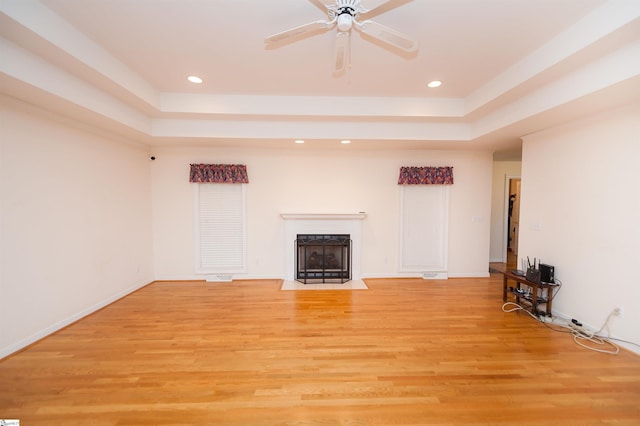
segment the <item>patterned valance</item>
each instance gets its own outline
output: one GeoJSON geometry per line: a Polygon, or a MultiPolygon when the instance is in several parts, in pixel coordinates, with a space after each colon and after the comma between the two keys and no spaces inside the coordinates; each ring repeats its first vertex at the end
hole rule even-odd
{"type": "Polygon", "coordinates": [[[453,167],[401,167],[398,182],[399,185],[414,185],[437,184],[453,184],[453,167]]]}
{"type": "Polygon", "coordinates": [[[191,164],[189,181],[193,183],[249,183],[246,165],[232,164],[191,164]]]}

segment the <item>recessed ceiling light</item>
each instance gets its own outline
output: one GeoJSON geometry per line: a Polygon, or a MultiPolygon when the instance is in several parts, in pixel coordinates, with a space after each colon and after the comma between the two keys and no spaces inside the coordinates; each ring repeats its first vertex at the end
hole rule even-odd
{"type": "Polygon", "coordinates": [[[298,139],[300,140],[295,140],[294,143],[299,144],[304,144],[305,142],[306,141],[302,140],[298,139]]]}
{"type": "Polygon", "coordinates": [[[192,75],[187,77],[188,81],[189,81],[196,84],[201,84],[203,81],[203,79],[197,76],[192,75]]]}
{"type": "Polygon", "coordinates": [[[432,88],[436,88],[442,85],[442,82],[438,80],[435,80],[428,83],[428,87],[432,88]]]}
{"type": "Polygon", "coordinates": [[[349,144],[352,142],[349,140],[342,140],[341,143],[344,144],[349,144]]]}

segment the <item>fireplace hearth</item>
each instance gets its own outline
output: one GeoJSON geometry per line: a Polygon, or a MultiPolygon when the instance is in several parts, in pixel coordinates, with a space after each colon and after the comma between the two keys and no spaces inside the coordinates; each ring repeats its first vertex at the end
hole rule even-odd
{"type": "Polygon", "coordinates": [[[332,283],[344,283],[351,280],[351,250],[352,242],[349,234],[298,234],[295,241],[296,255],[296,280],[305,284],[332,283]]]}

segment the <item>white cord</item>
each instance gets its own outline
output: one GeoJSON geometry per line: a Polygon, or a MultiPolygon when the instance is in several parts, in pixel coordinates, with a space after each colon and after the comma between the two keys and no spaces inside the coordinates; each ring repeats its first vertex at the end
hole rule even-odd
{"type": "Polygon", "coordinates": [[[580,333],[578,338],[574,333],[574,341],[582,346],[595,351],[600,352],[611,354],[615,354],[619,353],[619,348],[617,345],[610,341],[610,330],[608,324],[614,312],[612,311],[608,316],[605,321],[601,328],[591,336],[585,336],[580,333]],[[598,344],[602,345],[606,343],[616,348],[612,351],[603,350],[591,347],[585,345],[580,343],[577,339],[586,340],[598,344]],[[606,328],[607,332],[607,336],[606,337],[598,335],[606,328]]]}
{"type": "MultiPolygon", "coordinates": [[[[607,318],[600,330],[590,335],[583,334],[567,325],[556,324],[571,331],[575,343],[587,349],[598,352],[615,355],[619,353],[619,347],[609,340],[609,333],[608,323],[613,313],[613,311],[607,318]],[[608,344],[612,346],[615,350],[607,350],[595,348],[581,342],[581,339],[592,343],[601,345],[608,344]],[[607,330],[607,336],[605,337],[598,335],[606,328],[607,330]]],[[[544,323],[543,321],[524,307],[514,302],[507,302],[502,305],[502,311],[508,313],[521,310],[528,314],[537,321],[544,323]],[[508,305],[513,307],[507,309],[508,305]]]]}
{"type": "Polygon", "coordinates": [[[610,354],[614,355],[619,353],[619,347],[608,339],[596,335],[590,336],[585,335],[575,330],[574,329],[572,333],[574,338],[575,343],[583,347],[593,351],[610,354]],[[609,350],[599,349],[585,344],[580,341],[585,340],[589,342],[601,345],[608,344],[614,347],[614,350],[609,350]]]}
{"type": "Polygon", "coordinates": [[[527,309],[524,307],[514,302],[507,302],[502,305],[502,310],[507,313],[514,312],[520,310],[521,310],[528,314],[532,317],[537,320],[539,320],[536,316],[527,309]],[[508,305],[512,305],[516,306],[510,309],[506,309],[506,305],[507,307],[508,305]]]}

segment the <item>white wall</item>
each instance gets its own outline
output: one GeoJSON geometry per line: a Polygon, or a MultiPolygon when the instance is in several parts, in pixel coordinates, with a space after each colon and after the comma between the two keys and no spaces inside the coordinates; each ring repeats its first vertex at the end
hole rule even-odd
{"type": "Polygon", "coordinates": [[[0,100],[0,274],[0,358],[33,342],[152,280],[151,204],[150,169],[147,150],[126,144],[119,140],[89,132],[64,119],[3,96],[0,100]]]}
{"type": "Polygon", "coordinates": [[[622,339],[640,342],[640,280],[637,268],[640,258],[640,102],[624,108],[524,137],[522,169],[522,194],[519,257],[536,257],[555,266],[557,276],[564,284],[553,305],[554,311],[599,329],[616,305],[624,308],[624,316],[612,319],[611,328],[614,335],[622,339]]]}
{"type": "Polygon", "coordinates": [[[187,181],[190,162],[247,163],[251,183],[247,186],[248,204],[248,277],[284,277],[284,223],[279,213],[320,212],[368,212],[363,224],[363,277],[401,276],[398,271],[399,189],[397,182],[400,165],[454,166],[455,183],[450,189],[449,248],[449,276],[487,276],[491,182],[491,152],[392,151],[308,150],[305,146],[289,150],[218,150],[203,148],[155,149],[156,162],[148,160],[150,150],[7,97],[0,97],[0,357],[12,353],[157,278],[202,278],[194,274],[193,185],[187,181]]]}
{"type": "Polygon", "coordinates": [[[493,262],[502,262],[506,261],[505,256],[506,251],[505,242],[505,230],[507,218],[505,215],[506,185],[506,181],[507,177],[520,177],[521,171],[521,161],[494,161],[493,166],[491,207],[491,217],[490,260],[493,262]]]}
{"type": "Polygon", "coordinates": [[[349,147],[337,150],[313,150],[303,145],[279,150],[243,150],[192,148],[167,148],[153,150],[157,159],[152,165],[154,254],[156,279],[199,278],[194,273],[193,185],[188,182],[189,163],[241,163],[247,165],[250,182],[247,187],[248,213],[248,277],[284,278],[285,258],[284,223],[280,213],[348,213],[367,212],[367,217],[363,222],[363,247],[362,272],[364,277],[402,276],[398,273],[399,221],[399,188],[397,181],[400,166],[454,166],[455,183],[450,189],[449,276],[488,276],[489,234],[492,160],[490,152],[392,151],[355,151],[349,147]]]}

